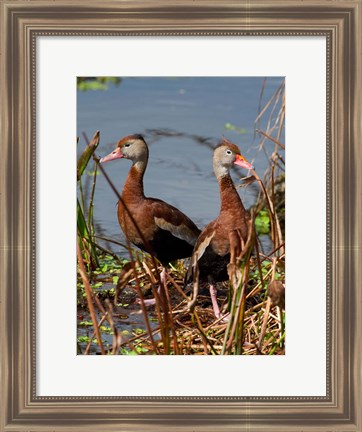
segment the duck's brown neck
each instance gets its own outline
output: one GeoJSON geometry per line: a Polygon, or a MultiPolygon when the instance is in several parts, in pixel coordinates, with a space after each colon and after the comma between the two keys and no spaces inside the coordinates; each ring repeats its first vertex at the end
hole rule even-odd
{"type": "Polygon", "coordinates": [[[140,161],[133,164],[128,174],[122,193],[122,197],[125,201],[141,199],[145,198],[143,184],[143,178],[144,174],[147,164],[147,162],[140,161]]]}
{"type": "Polygon", "coordinates": [[[226,175],[218,177],[219,189],[220,189],[221,205],[220,213],[225,212],[235,211],[244,213],[246,211],[243,205],[239,195],[230,176],[230,174],[226,174],[226,175]]]}

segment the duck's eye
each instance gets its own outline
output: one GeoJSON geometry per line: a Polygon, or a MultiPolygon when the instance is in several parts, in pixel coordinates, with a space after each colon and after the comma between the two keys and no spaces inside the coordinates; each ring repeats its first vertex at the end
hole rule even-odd
{"type": "Polygon", "coordinates": [[[231,155],[232,153],[232,151],[228,149],[227,151],[226,149],[226,154],[231,155]]]}
{"type": "Polygon", "coordinates": [[[124,143],[124,147],[129,147],[130,145],[130,143],[126,143],[125,145],[124,143]]]}

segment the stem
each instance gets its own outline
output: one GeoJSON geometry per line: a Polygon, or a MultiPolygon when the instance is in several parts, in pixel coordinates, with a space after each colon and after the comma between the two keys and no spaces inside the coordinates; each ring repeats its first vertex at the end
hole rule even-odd
{"type": "Polygon", "coordinates": [[[97,322],[95,311],[93,303],[93,295],[86,272],[85,267],[80,248],[79,243],[77,245],[77,254],[79,266],[79,271],[82,278],[86,293],[88,307],[91,317],[93,325],[96,335],[100,349],[102,354],[105,355],[106,353],[103,346],[99,329],[97,322]]]}
{"type": "Polygon", "coordinates": [[[90,232],[92,237],[92,241],[93,241],[94,235],[94,214],[93,210],[94,206],[94,200],[95,190],[97,178],[97,165],[98,164],[94,163],[93,180],[92,188],[91,193],[89,205],[88,214],[88,224],[90,232]]]}

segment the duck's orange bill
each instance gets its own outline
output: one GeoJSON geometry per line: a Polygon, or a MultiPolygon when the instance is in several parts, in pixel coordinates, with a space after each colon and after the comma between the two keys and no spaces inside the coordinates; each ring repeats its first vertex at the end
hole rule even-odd
{"type": "Polygon", "coordinates": [[[123,158],[124,156],[122,153],[121,149],[118,147],[108,155],[100,159],[100,163],[103,163],[120,158],[123,158]]]}
{"type": "Polygon", "coordinates": [[[242,167],[246,169],[254,169],[253,165],[248,162],[242,155],[238,154],[237,153],[234,163],[235,164],[242,167]]]}

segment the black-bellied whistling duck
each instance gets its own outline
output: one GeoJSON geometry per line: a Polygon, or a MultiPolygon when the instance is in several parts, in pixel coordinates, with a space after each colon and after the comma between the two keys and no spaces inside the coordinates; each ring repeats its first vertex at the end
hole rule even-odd
{"type": "Polygon", "coordinates": [[[121,158],[129,159],[133,162],[125,183],[121,197],[151,250],[148,250],[122,202],[118,202],[118,220],[123,231],[129,241],[144,251],[151,252],[162,264],[161,282],[166,286],[166,266],[173,260],[190,257],[200,232],[196,225],[182,212],[168,203],[158,199],[145,197],[143,185],[143,178],[147,166],[149,154],[148,147],[142,135],[136,134],[121,138],[115,150],[100,160],[101,163],[121,158]]]}
{"type": "Polygon", "coordinates": [[[199,274],[199,282],[209,283],[210,287],[210,293],[214,312],[216,317],[220,318],[220,311],[217,303],[215,283],[228,280],[227,266],[230,261],[230,233],[236,230],[245,242],[247,240],[248,232],[248,224],[250,221],[250,216],[248,212],[244,207],[232,181],[229,171],[233,164],[240,166],[247,169],[253,169],[253,166],[242,156],[238,147],[224,138],[219,145],[215,148],[213,158],[213,168],[219,184],[221,202],[221,206],[219,216],[205,227],[198,239],[194,249],[189,269],[185,279],[185,283],[190,283],[193,279],[193,274],[197,263],[199,274]]]}

